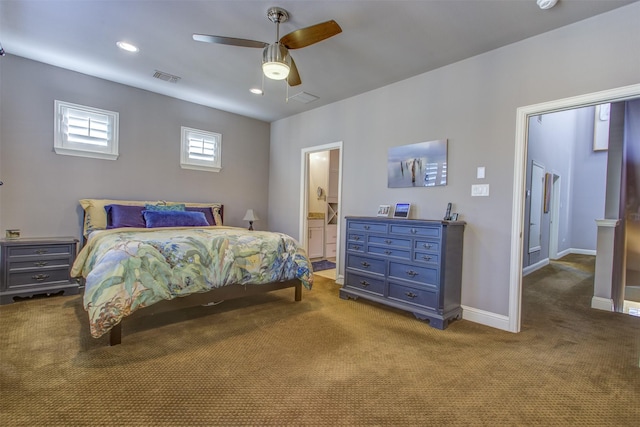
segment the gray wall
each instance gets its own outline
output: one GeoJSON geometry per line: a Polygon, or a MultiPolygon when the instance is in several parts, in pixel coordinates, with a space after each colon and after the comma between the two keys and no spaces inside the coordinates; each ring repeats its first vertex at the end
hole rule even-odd
{"type": "Polygon", "coordinates": [[[81,74],[18,57],[8,55],[0,59],[1,84],[0,90],[0,178],[5,183],[0,189],[0,233],[9,228],[20,228],[24,237],[80,236],[82,217],[78,202],[80,198],[108,198],[144,200],[215,201],[225,204],[225,224],[247,226],[242,219],[247,208],[254,208],[262,221],[254,223],[257,229],[265,229],[268,223],[268,197],[270,125],[267,123],[81,74]],[[120,157],[115,161],[56,155],[53,150],[54,99],[120,112],[120,157]],[[180,126],[185,126],[222,133],[222,171],[217,173],[180,169],[180,126]]]}
{"type": "MultiPolygon", "coordinates": [[[[269,212],[271,228],[297,236],[299,232],[301,149],[342,140],[344,160],[341,215],[374,215],[378,205],[404,201],[412,202],[416,209],[413,216],[417,218],[442,218],[447,202],[452,202],[461,219],[466,220],[462,300],[466,306],[507,317],[509,304],[509,284],[516,113],[518,107],[639,83],[640,79],[639,30],[640,2],[629,6],[385,87],[339,102],[272,123],[271,136],[269,212]],[[448,165],[449,169],[448,185],[443,187],[395,189],[387,189],[386,160],[388,147],[442,138],[449,139],[448,165]],[[471,197],[471,184],[490,183],[490,197],[471,197]],[[486,166],[486,179],[476,180],[477,166],[486,166]]],[[[339,256],[344,261],[344,242],[340,242],[339,256]]]]}
{"type": "MultiPolygon", "coordinates": [[[[595,220],[604,218],[604,210],[606,190],[607,151],[593,151],[594,122],[595,106],[576,109],[546,114],[538,121],[538,115],[529,119],[528,138],[527,189],[531,187],[531,164],[532,160],[545,166],[546,172],[561,176],[558,251],[596,251],[597,229],[595,220]]],[[[530,254],[525,250],[523,254],[523,266],[532,265],[549,257],[550,213],[543,213],[541,251],[530,254]]],[[[529,224],[529,209],[530,198],[527,196],[524,223],[529,224]]],[[[527,232],[523,237],[524,247],[528,247],[529,236],[527,232]]]]}

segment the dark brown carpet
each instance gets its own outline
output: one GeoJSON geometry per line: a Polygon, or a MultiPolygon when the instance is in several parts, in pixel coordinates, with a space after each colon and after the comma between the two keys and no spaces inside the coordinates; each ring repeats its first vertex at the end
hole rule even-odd
{"type": "Polygon", "coordinates": [[[338,298],[339,285],[317,276],[314,290],[303,292],[303,302],[294,303],[292,289],[159,316],[123,326],[123,345],[108,348],[106,338],[95,340],[89,336],[87,321],[78,296],[37,298],[0,307],[0,424],[4,426],[192,426],[237,425],[310,426],[371,425],[399,426],[480,425],[539,425],[636,426],[640,418],[640,318],[589,309],[594,269],[592,257],[571,256],[564,262],[555,263],[526,277],[523,298],[523,332],[512,334],[462,320],[453,322],[445,332],[434,329],[409,314],[360,301],[345,301],[338,298]]]}

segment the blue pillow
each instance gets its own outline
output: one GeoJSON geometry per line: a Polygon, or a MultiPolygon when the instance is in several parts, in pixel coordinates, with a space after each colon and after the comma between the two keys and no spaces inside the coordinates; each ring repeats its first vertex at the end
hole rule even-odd
{"type": "Polygon", "coordinates": [[[146,204],[144,209],[151,211],[185,211],[185,205],[183,204],[161,205],[146,204]]]}
{"type": "Polygon", "coordinates": [[[105,209],[107,218],[107,229],[126,227],[136,227],[145,228],[146,224],[142,214],[144,207],[142,206],[134,206],[114,204],[105,205],[105,209]]]}
{"type": "Polygon", "coordinates": [[[143,210],[142,212],[147,228],[166,227],[206,226],[210,226],[202,212],[174,211],[159,211],[143,210]]]}
{"type": "Polygon", "coordinates": [[[187,211],[198,212],[202,212],[205,216],[206,219],[209,224],[209,225],[213,226],[217,225],[213,215],[212,209],[209,207],[188,207],[189,206],[185,207],[186,212],[187,211]]]}

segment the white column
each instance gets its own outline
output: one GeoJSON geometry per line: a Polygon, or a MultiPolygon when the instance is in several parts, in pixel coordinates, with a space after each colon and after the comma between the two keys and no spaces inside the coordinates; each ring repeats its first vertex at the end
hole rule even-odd
{"type": "Polygon", "coordinates": [[[613,219],[596,220],[598,228],[597,237],[597,250],[594,280],[594,293],[591,304],[592,308],[610,311],[614,311],[614,303],[612,297],[612,284],[615,231],[620,221],[613,219]]]}

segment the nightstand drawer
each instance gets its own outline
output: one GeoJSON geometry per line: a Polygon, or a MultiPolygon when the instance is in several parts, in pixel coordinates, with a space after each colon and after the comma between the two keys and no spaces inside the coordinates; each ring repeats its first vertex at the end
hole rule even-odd
{"type": "Polygon", "coordinates": [[[67,265],[66,267],[55,269],[45,269],[33,271],[29,271],[9,274],[7,288],[10,289],[22,287],[27,287],[43,285],[60,282],[68,283],[70,281],[69,268],[67,265]]]}
{"type": "Polygon", "coordinates": [[[9,259],[8,270],[10,273],[21,270],[30,269],[38,269],[60,267],[70,267],[70,260],[68,255],[63,257],[57,256],[45,257],[41,256],[37,257],[25,257],[30,259],[26,259],[24,257],[9,259]]]}
{"type": "Polygon", "coordinates": [[[11,262],[11,258],[28,257],[39,257],[63,254],[69,256],[71,253],[70,245],[44,245],[40,246],[35,245],[31,246],[26,246],[8,247],[8,254],[9,262],[11,262]]]}

